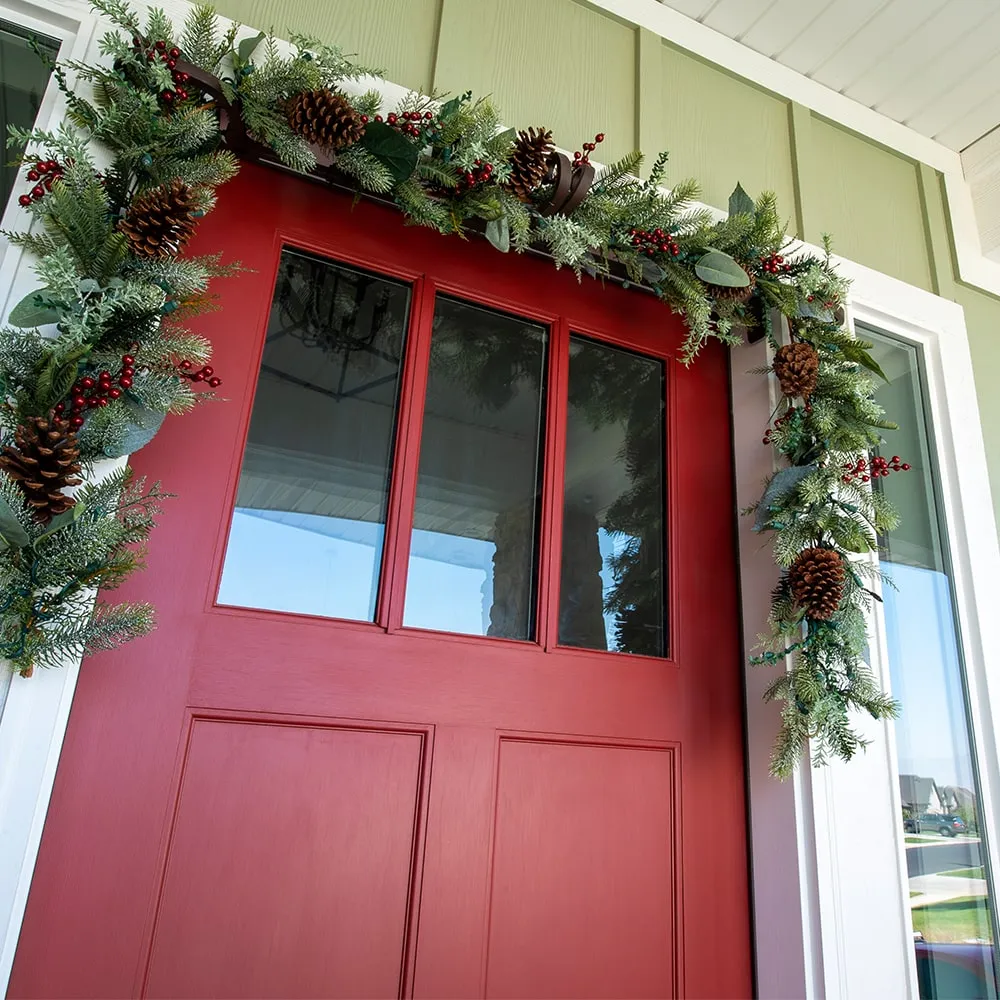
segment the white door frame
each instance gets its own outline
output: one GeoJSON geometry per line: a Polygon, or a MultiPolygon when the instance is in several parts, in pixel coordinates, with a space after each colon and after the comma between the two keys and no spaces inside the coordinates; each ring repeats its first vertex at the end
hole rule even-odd
{"type": "MultiPolygon", "coordinates": [[[[878,723],[865,727],[872,745],[861,759],[815,771],[804,769],[784,785],[767,776],[767,760],[778,722],[776,709],[759,700],[769,672],[747,668],[747,717],[753,877],[759,993],[763,998],[849,998],[917,996],[903,843],[899,831],[899,796],[892,724],[878,723]],[[871,832],[861,848],[845,816],[864,802],[871,832]]],[[[981,805],[993,870],[1000,870],[996,854],[1000,779],[995,738],[997,692],[985,664],[1000,661],[1000,638],[981,626],[981,612],[997,606],[1000,555],[962,307],[851,262],[838,261],[844,274],[854,280],[851,313],[855,319],[919,344],[924,351],[945,521],[948,530],[982,786],[981,805]]],[[[12,680],[0,725],[0,986],[6,989],[79,670],[79,663],[12,680]]],[[[770,381],[744,373],[762,362],[765,348],[762,343],[732,352],[733,396],[738,502],[755,500],[774,460],[759,440],[774,403],[770,381]]],[[[62,58],[95,60],[97,25],[83,0],[0,0],[0,17],[60,39],[62,58]]],[[[768,551],[744,518],[740,528],[740,561],[748,648],[764,620],[776,571],[768,551]]],[[[15,248],[0,246],[0,317],[35,285],[29,262],[15,248]]],[[[39,125],[52,129],[61,119],[65,106],[51,85],[40,110],[39,125]]],[[[882,625],[878,616],[873,623],[876,673],[888,684],[882,625]]],[[[24,223],[14,198],[2,222],[7,229],[24,223]]],[[[184,15],[182,0],[169,0],[168,13],[184,15]]],[[[402,89],[384,82],[382,91],[397,97],[402,89]]],[[[612,8],[619,0],[603,0],[597,5],[612,8]]]]}

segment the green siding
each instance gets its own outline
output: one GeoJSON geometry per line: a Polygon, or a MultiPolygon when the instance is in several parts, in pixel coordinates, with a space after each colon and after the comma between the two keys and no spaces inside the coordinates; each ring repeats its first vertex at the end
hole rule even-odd
{"type": "Polygon", "coordinates": [[[675,180],[694,176],[702,185],[702,200],[724,210],[737,181],[753,196],[763,190],[775,191],[780,209],[790,220],[795,210],[795,189],[792,170],[787,101],[739,81],[732,76],[664,43],[661,47],[661,70],[658,91],[643,93],[646,100],[659,98],[653,113],[657,131],[644,141],[654,144],[644,151],[651,157],[662,149],[670,151],[668,177],[675,180]]]}
{"type": "Polygon", "coordinates": [[[347,53],[355,54],[361,63],[382,69],[387,79],[413,89],[429,90],[432,84],[434,56],[441,0],[217,0],[213,4],[222,15],[263,30],[273,29],[275,33],[284,36],[291,32],[307,34],[338,45],[347,53]]]}
{"type": "Polygon", "coordinates": [[[824,233],[832,233],[838,254],[928,290],[933,288],[922,211],[917,167],[915,163],[814,116],[811,123],[810,190],[818,202],[811,205],[807,220],[806,239],[817,244],[824,233]]]}
{"type": "Polygon", "coordinates": [[[545,125],[554,131],[557,144],[572,151],[601,131],[608,137],[599,151],[601,160],[616,159],[636,147],[636,30],[571,0],[492,0],[443,0],[434,85],[439,92],[460,93],[470,88],[477,96],[491,95],[509,123],[521,127],[545,125]]]}

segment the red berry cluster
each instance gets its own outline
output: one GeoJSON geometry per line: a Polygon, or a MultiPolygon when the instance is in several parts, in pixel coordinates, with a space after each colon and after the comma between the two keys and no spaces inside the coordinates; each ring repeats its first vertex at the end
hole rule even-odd
{"type": "MultiPolygon", "coordinates": [[[[435,120],[432,112],[407,111],[400,113],[391,113],[386,116],[385,123],[410,138],[418,139],[425,144],[431,141],[436,133],[442,128],[441,123],[435,120]]],[[[367,124],[369,116],[363,115],[362,122],[367,124]]],[[[381,115],[376,115],[375,120],[379,122],[383,120],[381,115]]]]}
{"type": "Polygon", "coordinates": [[[783,256],[779,254],[772,254],[768,256],[763,256],[759,258],[762,269],[767,273],[775,275],[790,272],[792,268],[790,263],[786,262],[783,256]]]}
{"type": "Polygon", "coordinates": [[[642,229],[632,228],[629,232],[632,246],[639,252],[652,258],[657,252],[668,253],[676,257],[680,252],[680,247],[670,233],[658,228],[653,231],[647,231],[642,229]]]}
{"type": "MultiPolygon", "coordinates": [[[[824,301],[822,304],[823,308],[828,309],[832,309],[836,304],[836,302],[832,300],[828,301],[824,301]]],[[[812,303],[815,299],[815,295],[810,295],[806,297],[806,301],[812,303]]]]}
{"type": "Polygon", "coordinates": [[[847,463],[842,467],[845,471],[842,480],[845,484],[849,484],[859,478],[865,483],[875,479],[888,476],[891,471],[909,471],[912,466],[908,463],[902,463],[899,456],[893,456],[888,460],[881,456],[873,455],[869,464],[864,457],[858,459],[856,463],[847,463]]]}
{"type": "Polygon", "coordinates": [[[185,86],[191,77],[185,72],[177,70],[177,61],[181,55],[180,49],[173,47],[169,48],[164,40],[157,40],[149,47],[138,36],[132,39],[133,50],[144,57],[149,63],[162,62],[171,72],[172,78],[175,85],[173,89],[167,89],[161,92],[159,96],[164,104],[169,106],[178,101],[188,100],[189,94],[185,86]]]}
{"type": "Polygon", "coordinates": [[[604,141],[605,136],[602,132],[595,135],[594,142],[583,143],[583,152],[579,151],[574,152],[574,159],[573,166],[578,167],[585,163],[589,163],[589,155],[596,149],[596,145],[604,141]]]}
{"type": "Polygon", "coordinates": [[[207,365],[198,370],[192,371],[194,364],[191,360],[185,359],[180,362],[178,367],[180,376],[188,379],[192,382],[205,382],[210,388],[216,388],[222,384],[222,380],[214,375],[214,369],[207,365]]]}
{"type": "Polygon", "coordinates": [[[477,158],[472,169],[460,175],[456,187],[456,193],[461,194],[471,190],[476,187],[490,182],[494,168],[492,164],[483,162],[477,158]]]}
{"type": "Polygon", "coordinates": [[[59,179],[63,176],[64,168],[55,159],[43,160],[39,159],[27,173],[27,179],[35,185],[30,192],[22,195],[18,199],[19,205],[26,207],[30,205],[32,201],[37,201],[43,198],[47,191],[51,191],[54,181],[59,179]]]}
{"type": "MultiPolygon", "coordinates": [[[[790,421],[795,417],[799,410],[793,407],[788,410],[783,416],[775,419],[773,428],[769,427],[765,432],[762,443],[766,445],[771,444],[772,438],[775,432],[779,430],[784,424],[790,421]]],[[[805,414],[811,414],[813,410],[811,404],[807,404],[802,409],[805,414]]]]}
{"type": "Polygon", "coordinates": [[[56,415],[62,416],[68,411],[71,415],[69,421],[72,428],[79,428],[84,422],[83,411],[89,408],[105,407],[122,396],[123,392],[131,387],[133,382],[135,359],[131,354],[124,354],[122,358],[122,366],[118,375],[114,378],[109,371],[101,371],[96,377],[88,375],[78,379],[71,389],[69,401],[58,404],[55,408],[56,415]]]}

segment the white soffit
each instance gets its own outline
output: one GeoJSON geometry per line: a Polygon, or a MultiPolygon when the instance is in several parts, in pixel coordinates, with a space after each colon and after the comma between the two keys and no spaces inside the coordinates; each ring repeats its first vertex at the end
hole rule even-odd
{"type": "Polygon", "coordinates": [[[996,0],[659,0],[662,4],[953,150],[960,151],[1000,124],[1000,2],[996,0]]]}

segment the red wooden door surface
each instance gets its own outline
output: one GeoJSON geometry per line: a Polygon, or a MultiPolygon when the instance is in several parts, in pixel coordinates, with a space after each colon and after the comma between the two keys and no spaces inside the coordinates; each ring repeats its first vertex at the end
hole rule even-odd
{"type": "Polygon", "coordinates": [[[543,262],[403,225],[397,213],[247,165],[201,228],[198,250],[224,249],[256,273],[220,283],[222,311],[205,319],[228,400],[168,424],[134,464],[176,492],[153,538],[148,570],[129,584],[126,596],[156,602],[160,628],[149,638],[83,664],[14,967],[9,996],[458,997],[745,997],[752,991],[744,807],[744,774],[726,358],[712,346],[689,371],[671,360],[683,334],[680,320],[650,297],[557,272],[543,262]],[[371,622],[223,606],[217,599],[281,252],[289,247],[390,277],[409,291],[406,342],[380,575],[371,622]],[[530,641],[403,626],[431,332],[443,296],[526,318],[548,336],[537,557],[530,641]],[[661,657],[563,647],[557,641],[570,334],[664,359],[668,654],[661,657]]]}

